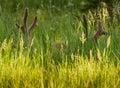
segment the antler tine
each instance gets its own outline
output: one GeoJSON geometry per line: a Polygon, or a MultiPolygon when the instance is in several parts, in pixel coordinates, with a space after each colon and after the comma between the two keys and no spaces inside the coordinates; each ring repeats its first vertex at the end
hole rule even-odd
{"type": "Polygon", "coordinates": [[[28,8],[25,8],[23,21],[23,25],[20,26],[20,25],[16,23],[16,25],[25,35],[25,30],[27,21],[28,13],[28,8]]]}
{"type": "Polygon", "coordinates": [[[86,25],[87,23],[87,18],[85,14],[83,14],[83,20],[86,25]]]}
{"type": "Polygon", "coordinates": [[[24,26],[22,26],[16,23],[16,25],[20,31],[21,30],[24,34],[25,33],[24,28],[24,26]]]}
{"type": "Polygon", "coordinates": [[[16,23],[16,28],[17,26],[19,30],[20,29],[20,25],[16,23]]]}
{"type": "Polygon", "coordinates": [[[28,14],[28,8],[25,8],[24,14],[23,25],[25,28],[26,26],[28,14]]]}
{"type": "Polygon", "coordinates": [[[100,21],[98,24],[98,30],[102,30],[102,28],[103,30],[102,25],[100,21]]]}
{"type": "Polygon", "coordinates": [[[31,29],[32,31],[33,29],[37,24],[37,16],[35,16],[33,23],[30,25],[28,29],[27,29],[30,34],[31,29]]]}
{"type": "Polygon", "coordinates": [[[86,37],[88,37],[88,27],[87,18],[85,14],[83,14],[83,20],[85,29],[84,33],[85,32],[86,37]]]}
{"type": "Polygon", "coordinates": [[[104,34],[105,36],[107,33],[107,32],[103,30],[101,22],[99,22],[98,27],[99,34],[102,35],[104,34]]]}
{"type": "Polygon", "coordinates": [[[103,30],[101,22],[99,22],[98,25],[98,29],[96,33],[93,38],[95,40],[99,39],[97,38],[100,37],[102,35],[107,35],[108,33],[107,32],[103,30]]]}

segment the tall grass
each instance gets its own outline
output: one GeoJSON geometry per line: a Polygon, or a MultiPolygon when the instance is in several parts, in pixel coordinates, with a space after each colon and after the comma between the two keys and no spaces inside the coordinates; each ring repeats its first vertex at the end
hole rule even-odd
{"type": "MultiPolygon", "coordinates": [[[[16,21],[22,23],[22,15],[23,11],[18,11],[13,14],[4,10],[0,17],[0,36],[1,34],[0,41],[0,87],[7,88],[19,88],[17,87],[26,88],[78,88],[89,88],[87,87],[94,88],[114,88],[112,87],[119,88],[120,86],[120,63],[119,59],[120,55],[120,50],[119,48],[120,44],[119,37],[120,33],[118,21],[116,16],[115,15],[114,24],[108,27],[108,22],[109,16],[105,14],[105,18],[100,18],[100,22],[101,21],[104,28],[108,33],[108,35],[100,37],[97,42],[93,41],[92,38],[97,30],[97,21],[91,11],[86,14],[88,19],[88,40],[84,36],[84,28],[82,18],[82,14],[77,11],[72,11],[70,12],[66,10],[64,11],[60,10],[48,9],[29,9],[30,13],[28,21],[28,24],[32,22],[31,18],[32,19],[36,13],[38,17],[38,26],[30,33],[31,39],[30,47],[27,47],[25,41],[25,37],[15,26],[16,21]],[[63,42],[67,47],[66,49],[62,48],[58,50],[53,44],[57,42],[63,42]]],[[[119,11],[116,13],[119,14],[119,11]]]]}
{"type": "Polygon", "coordinates": [[[84,88],[92,87],[91,88],[101,87],[104,88],[111,88],[116,87],[114,88],[119,88],[120,84],[120,64],[118,61],[116,65],[111,61],[107,58],[104,57],[102,61],[95,61],[94,57],[92,54],[92,50],[91,53],[90,51],[91,55],[90,59],[81,57],[80,55],[71,54],[71,58],[72,61],[70,64],[68,60],[69,58],[60,58],[65,60],[58,64],[54,64],[54,60],[49,60],[52,59],[49,54],[51,54],[50,52],[45,54],[42,49],[41,52],[37,53],[36,50],[32,50],[34,51],[32,54],[33,57],[32,60],[29,54],[31,53],[27,52],[25,53],[22,40],[20,43],[20,50],[10,51],[11,50],[12,42],[13,44],[12,40],[9,40],[7,43],[5,39],[0,48],[0,87],[9,88],[7,87],[14,88],[18,87],[31,88],[37,88],[35,87],[42,88],[66,88],[66,87],[73,88],[79,87],[84,88]],[[46,55],[46,57],[43,56],[46,55]]]}

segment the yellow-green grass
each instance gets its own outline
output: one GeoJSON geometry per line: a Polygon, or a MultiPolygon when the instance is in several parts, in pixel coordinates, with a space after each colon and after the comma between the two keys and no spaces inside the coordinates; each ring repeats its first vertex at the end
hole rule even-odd
{"type": "Polygon", "coordinates": [[[105,18],[100,18],[100,22],[101,21],[104,28],[109,34],[106,36],[101,36],[96,43],[92,38],[95,33],[97,29],[97,25],[98,23],[91,12],[87,13],[88,21],[88,29],[89,35],[88,39],[85,38],[84,33],[84,27],[82,21],[82,14],[78,12],[74,11],[71,12],[59,10],[59,11],[48,9],[29,9],[30,14],[28,20],[28,24],[32,22],[34,15],[38,15],[38,26],[31,33],[31,42],[28,47],[25,41],[26,39],[24,35],[15,27],[16,21],[20,24],[22,23],[23,13],[24,10],[20,11],[19,10],[15,13],[11,13],[4,10],[0,17],[0,88],[57,88],[120,88],[120,51],[119,46],[120,48],[120,42],[119,38],[120,34],[119,25],[119,21],[115,15],[114,24],[109,27],[108,22],[109,16],[105,14],[105,18]],[[59,51],[53,44],[57,42],[61,42],[67,45],[67,49],[61,48],[59,51]],[[79,16],[80,18],[75,17],[79,16]]]}

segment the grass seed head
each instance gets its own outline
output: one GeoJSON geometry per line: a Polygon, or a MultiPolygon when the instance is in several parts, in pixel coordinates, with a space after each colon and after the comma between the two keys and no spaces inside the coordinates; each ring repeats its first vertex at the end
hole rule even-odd
{"type": "Polygon", "coordinates": [[[82,32],[82,36],[80,38],[81,41],[84,46],[84,44],[85,40],[86,42],[85,34],[86,33],[82,32]]]}

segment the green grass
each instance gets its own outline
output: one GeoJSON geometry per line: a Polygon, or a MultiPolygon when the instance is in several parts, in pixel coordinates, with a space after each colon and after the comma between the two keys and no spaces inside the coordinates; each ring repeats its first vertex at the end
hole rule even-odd
{"type": "Polygon", "coordinates": [[[18,31],[17,27],[14,27],[17,21],[20,25],[22,22],[23,10],[21,11],[18,10],[16,13],[7,12],[5,9],[0,16],[0,36],[1,34],[0,41],[0,88],[119,88],[120,86],[120,48],[120,42],[119,38],[120,32],[119,27],[119,20],[117,20],[118,16],[115,15],[114,24],[108,27],[108,14],[104,19],[100,19],[102,23],[105,30],[109,32],[107,36],[102,36],[99,38],[97,43],[91,39],[95,33],[97,29],[97,22],[95,18],[91,19],[88,18],[93,16],[92,12],[87,13],[88,20],[89,22],[88,26],[89,30],[89,38],[83,43],[84,36],[82,36],[84,33],[84,28],[82,22],[82,14],[77,11],[72,11],[70,12],[66,10],[62,11],[61,9],[57,10],[49,9],[29,9],[29,16],[28,23],[29,25],[32,21],[36,13],[38,17],[38,26],[31,33],[31,42],[28,48],[25,41],[25,37],[22,33],[18,31]],[[58,50],[54,45],[54,43],[59,41],[67,45],[67,48],[58,50]],[[79,15],[79,19],[75,16],[79,15]]]}

